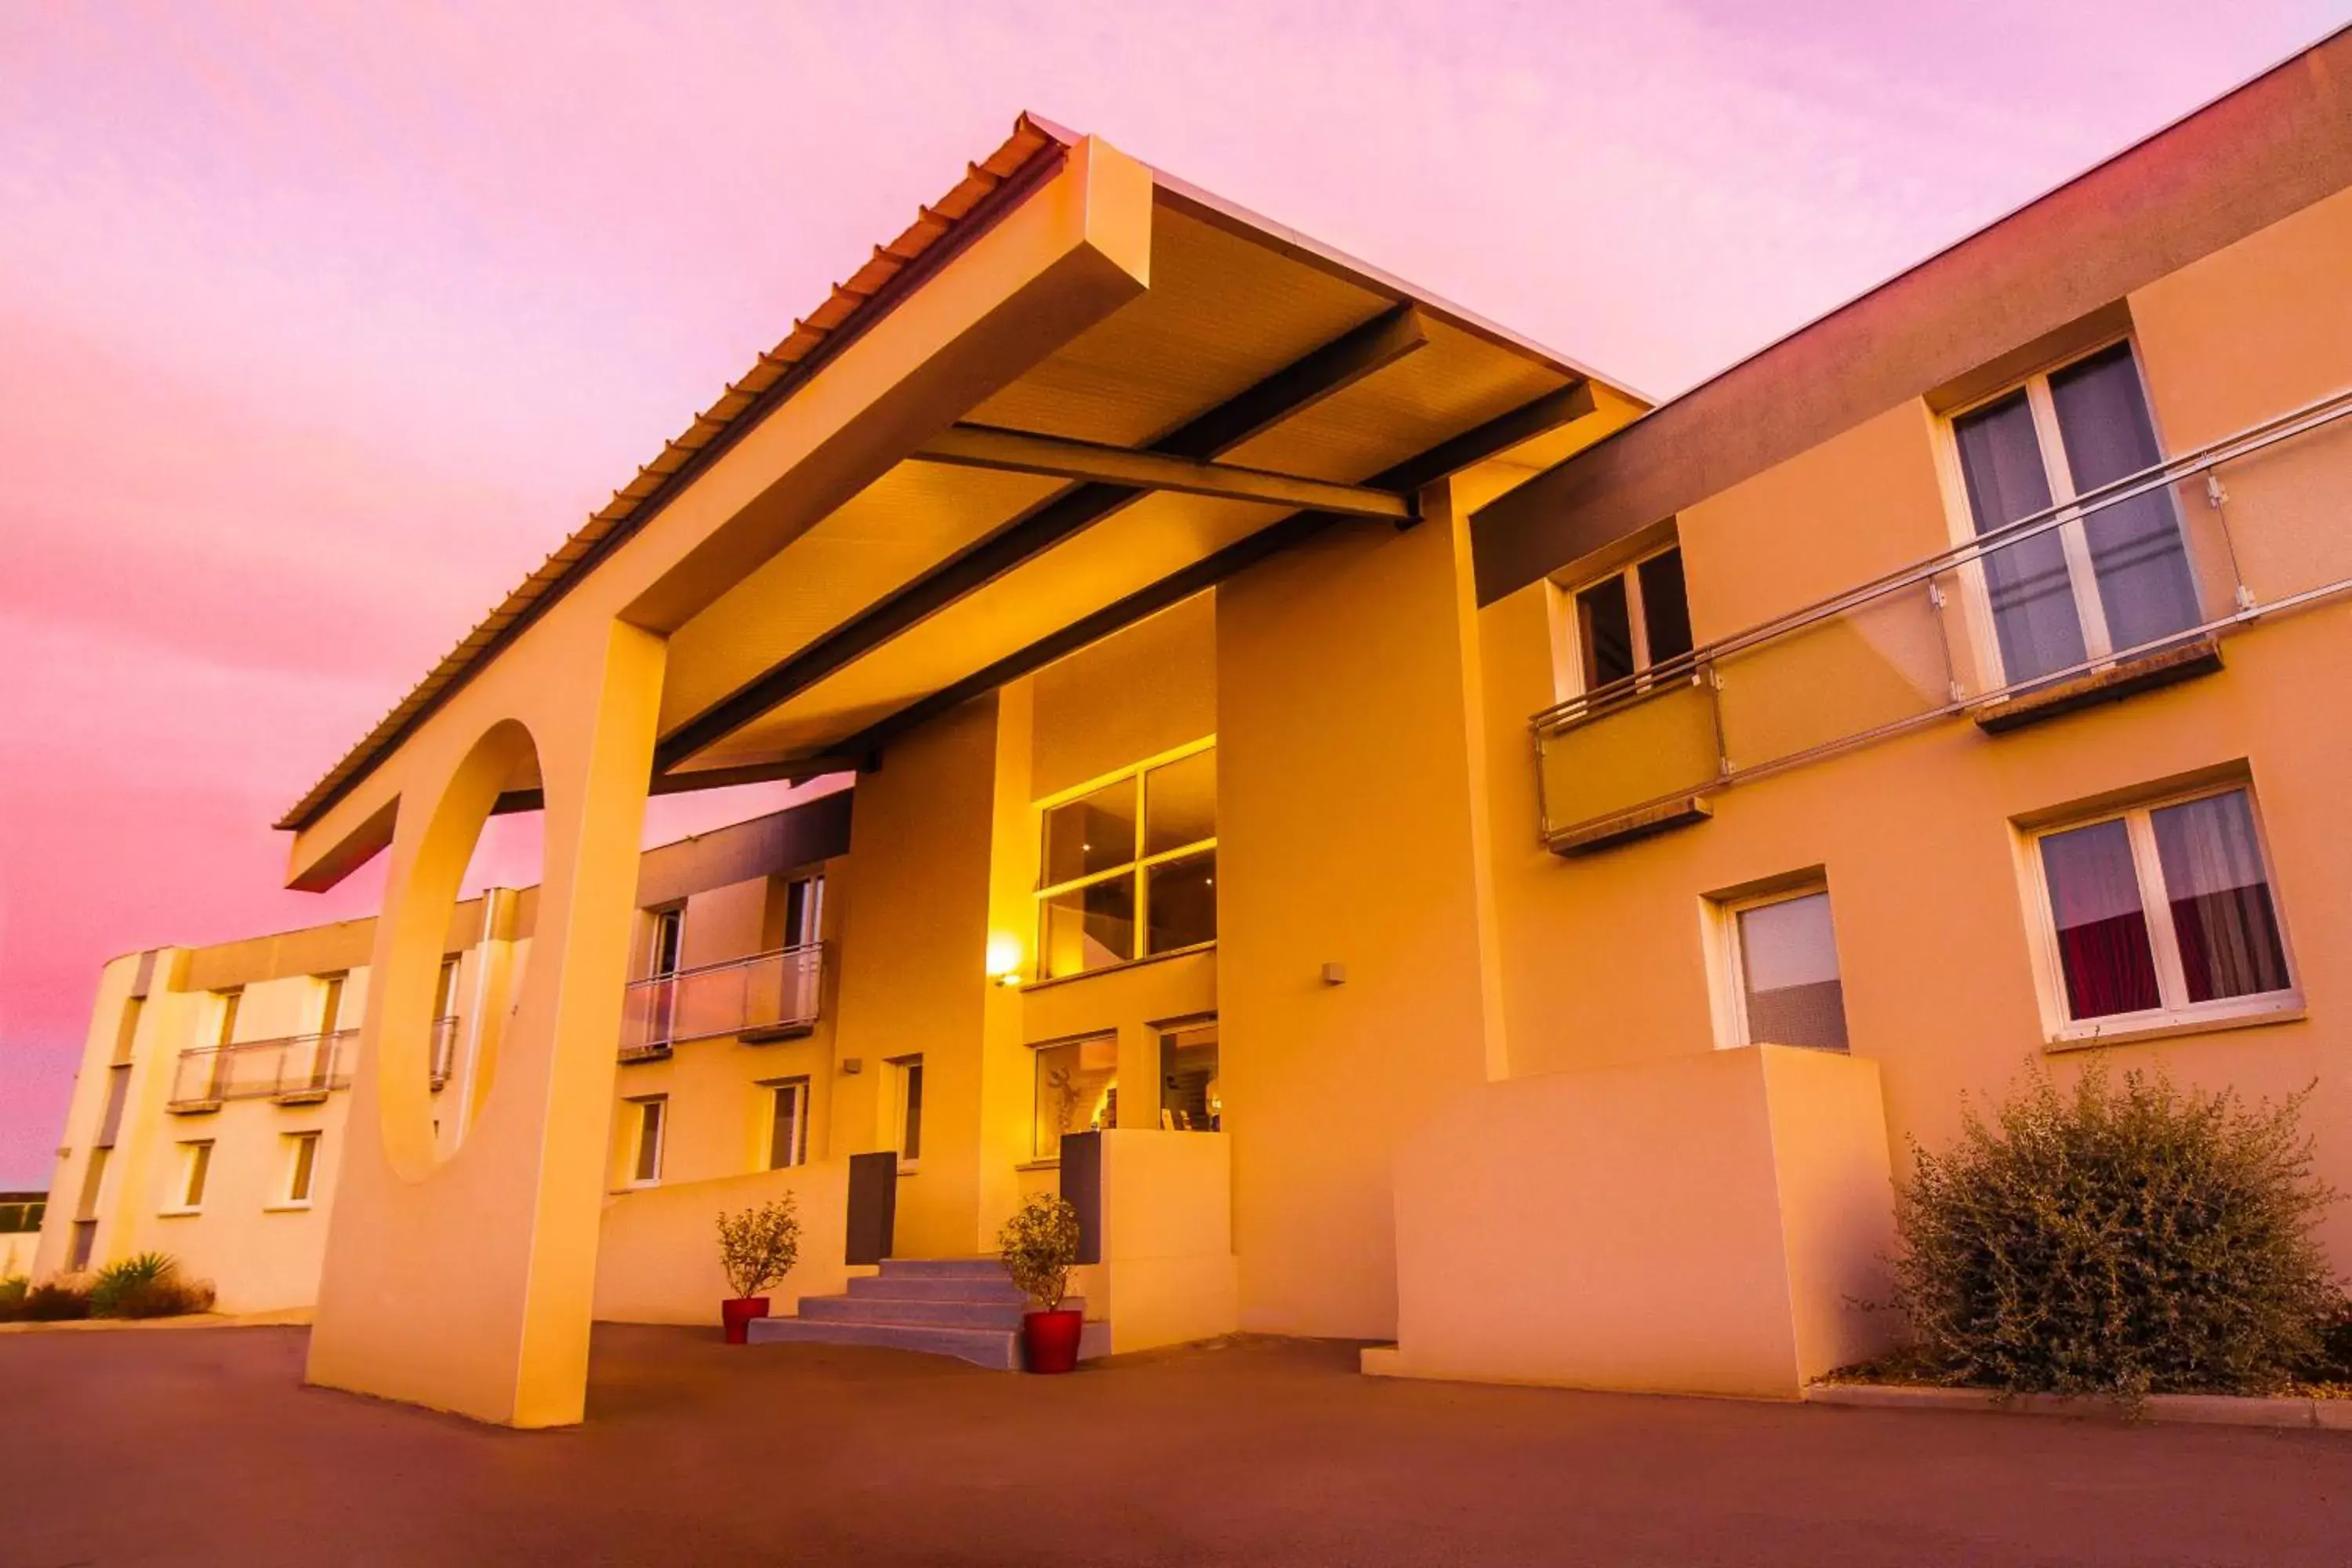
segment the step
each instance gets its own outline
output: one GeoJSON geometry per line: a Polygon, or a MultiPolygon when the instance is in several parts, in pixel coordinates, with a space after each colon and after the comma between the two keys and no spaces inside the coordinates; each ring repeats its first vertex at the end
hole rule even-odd
{"type": "Polygon", "coordinates": [[[1017,1371],[1021,1368],[1020,1333],[1014,1330],[946,1327],[902,1323],[835,1321],[803,1317],[759,1319],[748,1324],[747,1336],[751,1343],[818,1343],[886,1348],[952,1357],[992,1370],[1017,1371]]]}
{"type": "MultiPolygon", "coordinates": [[[[961,1300],[936,1300],[845,1296],[803,1297],[798,1312],[803,1318],[840,1322],[894,1322],[912,1325],[1017,1329],[1027,1310],[1027,1303],[961,1300]]],[[[1073,1297],[1065,1302],[1069,1308],[1083,1310],[1083,1300],[1073,1297]]]]}
{"type": "Polygon", "coordinates": [[[993,1279],[972,1276],[891,1273],[853,1278],[847,1281],[847,1294],[859,1299],[884,1300],[965,1301],[1018,1305],[1028,1300],[1025,1295],[1000,1276],[993,1279]]]}
{"type": "Polygon", "coordinates": [[[885,1258],[879,1265],[882,1276],[893,1278],[975,1278],[1002,1282],[1005,1278],[1001,1259],[991,1256],[950,1258],[885,1258]]]}
{"type": "MultiPolygon", "coordinates": [[[[992,1370],[1019,1371],[1022,1366],[1019,1330],[958,1328],[903,1323],[837,1321],[803,1317],[784,1317],[752,1321],[746,1328],[750,1343],[807,1343],[863,1346],[947,1356],[992,1370]]],[[[1081,1361],[1096,1359],[1110,1352],[1109,1323],[1091,1321],[1084,1325],[1079,1353],[1081,1361]]]]}

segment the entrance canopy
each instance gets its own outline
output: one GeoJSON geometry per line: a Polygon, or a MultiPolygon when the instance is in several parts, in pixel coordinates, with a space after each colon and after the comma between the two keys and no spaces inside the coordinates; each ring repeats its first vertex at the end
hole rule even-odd
{"type": "MultiPolygon", "coordinates": [[[[1326,529],[1416,526],[1429,484],[1478,464],[1531,476],[1626,422],[1644,405],[1580,366],[1109,149],[1024,115],[1005,142],[842,285],[466,638],[277,825],[298,833],[294,884],[325,887],[389,839],[390,760],[451,700],[561,616],[602,613],[667,637],[651,791],[810,776],[869,762],[896,733],[1326,529]]],[[[505,810],[537,805],[540,780],[518,775],[499,801],[505,810]]]]}

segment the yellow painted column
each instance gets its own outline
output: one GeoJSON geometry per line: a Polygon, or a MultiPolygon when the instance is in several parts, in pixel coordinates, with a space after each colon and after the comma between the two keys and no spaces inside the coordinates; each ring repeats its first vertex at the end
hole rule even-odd
{"type": "Polygon", "coordinates": [[[583,1415],[596,1247],[641,829],[665,658],[662,640],[622,623],[607,623],[600,638],[544,639],[512,650],[504,669],[462,692],[407,748],[383,915],[378,924],[359,1071],[310,1350],[308,1380],[524,1427],[573,1424],[583,1415]],[[545,790],[545,866],[530,952],[478,1113],[453,1153],[436,1152],[425,1075],[431,992],[450,910],[482,823],[499,792],[528,777],[534,756],[545,790]]]}

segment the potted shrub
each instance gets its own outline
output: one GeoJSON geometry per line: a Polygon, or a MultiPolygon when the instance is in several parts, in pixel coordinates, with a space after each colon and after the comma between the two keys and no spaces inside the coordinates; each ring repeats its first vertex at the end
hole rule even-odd
{"type": "Polygon", "coordinates": [[[770,1314],[771,1300],[761,1292],[783,1279],[796,1262],[800,1228],[793,1194],[788,1193],[781,1199],[731,1215],[722,1212],[718,1218],[721,1266],[736,1296],[720,1303],[726,1343],[745,1344],[749,1322],[770,1314]]]}
{"type": "Polygon", "coordinates": [[[1076,1209],[1058,1194],[1034,1194],[1000,1232],[1000,1255],[1008,1278],[1036,1307],[1023,1319],[1024,1363],[1031,1373],[1069,1373],[1076,1367],[1083,1325],[1082,1311],[1063,1307],[1080,1244],[1079,1223],[1076,1209]]]}

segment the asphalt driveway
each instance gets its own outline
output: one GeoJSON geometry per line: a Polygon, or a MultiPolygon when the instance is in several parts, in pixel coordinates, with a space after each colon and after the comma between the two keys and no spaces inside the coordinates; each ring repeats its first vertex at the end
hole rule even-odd
{"type": "Polygon", "coordinates": [[[892,1352],[793,1345],[728,1349],[710,1331],[600,1327],[587,1425],[522,1435],[299,1384],[304,1331],[294,1327],[0,1336],[0,1563],[10,1565],[625,1563],[1257,1564],[2317,1564],[2352,1562],[2352,1435],[1821,1408],[1392,1382],[1356,1376],[1352,1347],[1257,1339],[1099,1363],[1066,1378],[1022,1378],[892,1352]]]}

